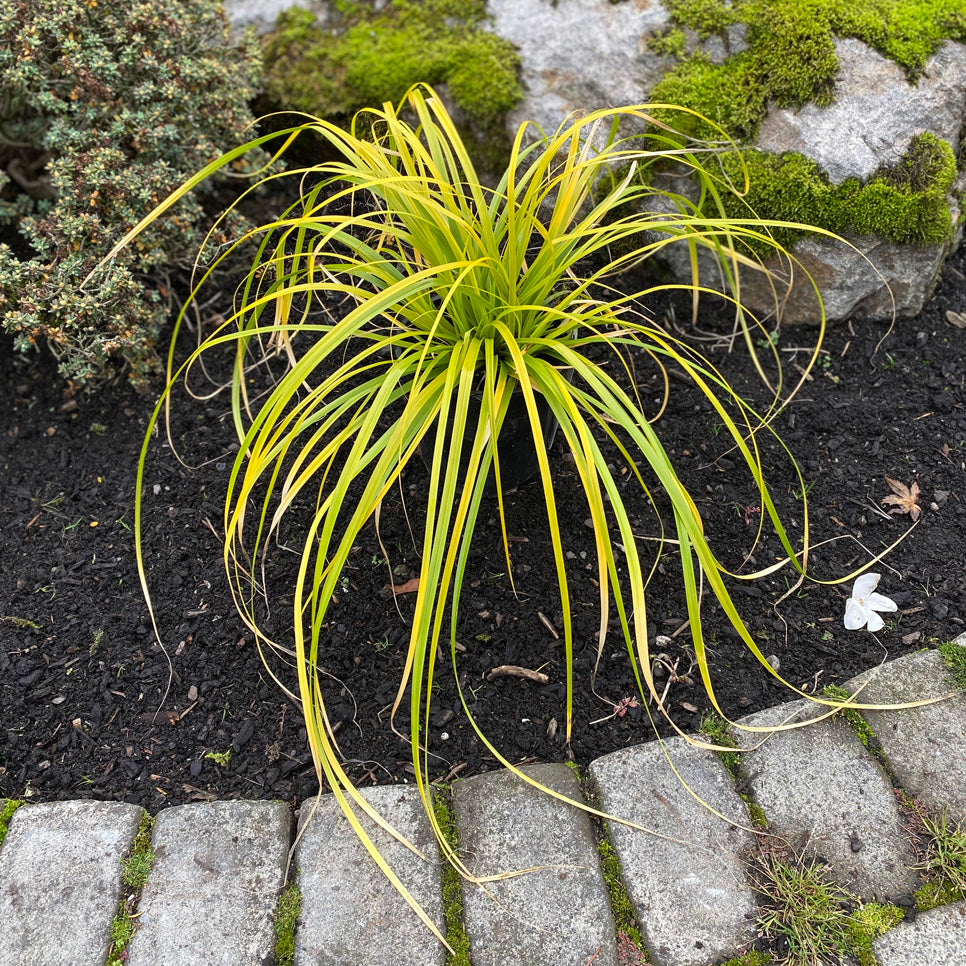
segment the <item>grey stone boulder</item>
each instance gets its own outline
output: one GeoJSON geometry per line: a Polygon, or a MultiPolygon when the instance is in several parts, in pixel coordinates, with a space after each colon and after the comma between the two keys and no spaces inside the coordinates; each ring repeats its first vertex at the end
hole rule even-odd
{"type": "Polygon", "coordinates": [[[521,54],[524,98],[507,120],[512,133],[524,122],[533,121],[550,134],[573,112],[585,113],[603,107],[642,103],[647,93],[673,65],[673,58],[657,56],[648,50],[646,40],[670,26],[669,14],[659,0],[641,0],[616,4],[608,0],[559,0],[555,4],[544,0],[488,0],[488,11],[492,17],[491,30],[516,46],[521,54]]]}
{"type": "MultiPolygon", "coordinates": [[[[775,154],[797,152],[819,163],[834,185],[853,177],[865,181],[881,170],[897,166],[917,134],[928,132],[950,143],[955,154],[960,147],[960,132],[966,113],[966,45],[947,42],[929,59],[918,83],[909,83],[901,67],[855,38],[836,40],[840,71],[835,84],[835,102],[826,108],[811,104],[795,109],[771,107],[763,122],[753,147],[775,154]]],[[[918,247],[893,243],[877,236],[846,234],[848,245],[818,236],[801,241],[792,251],[819,285],[828,319],[842,319],[852,315],[883,319],[892,318],[894,297],[897,316],[916,315],[931,294],[943,263],[953,244],[918,247]]],[[[791,291],[782,316],[785,322],[817,322],[818,304],[803,275],[791,291]]],[[[759,284],[744,292],[757,310],[768,304],[759,284]]],[[[954,222],[959,212],[954,197],[949,197],[954,222]]]]}
{"type": "Polygon", "coordinates": [[[798,109],[771,107],[760,127],[755,146],[770,153],[798,152],[820,163],[834,185],[853,177],[867,179],[883,166],[894,166],[906,152],[915,134],[928,132],[956,144],[966,108],[966,46],[947,42],[928,60],[923,76],[916,84],[910,83],[901,67],[854,37],[835,41],[840,70],[835,84],[835,102],[825,108],[810,103],[798,109]]]}
{"type": "Polygon", "coordinates": [[[258,34],[264,34],[274,29],[279,14],[292,7],[315,9],[318,5],[309,0],[225,0],[224,4],[225,12],[231,25],[239,30],[250,27],[254,28],[258,34]]]}
{"type": "MultiPolygon", "coordinates": [[[[865,180],[899,163],[916,135],[927,131],[946,141],[957,151],[966,109],[966,45],[946,42],[927,62],[920,80],[911,84],[901,67],[855,38],[835,41],[840,66],[831,106],[809,104],[797,109],[771,106],[751,147],[775,155],[797,152],[817,162],[835,186],[850,178],[865,180]]],[[[659,0],[613,3],[607,0],[489,0],[493,31],[517,45],[521,55],[525,97],[508,119],[511,131],[522,121],[531,120],[551,131],[570,113],[646,102],[653,87],[676,62],[650,52],[647,41],[670,26],[669,14],[659,0]]],[[[780,310],[783,322],[818,322],[819,304],[802,268],[818,283],[827,317],[833,321],[855,315],[882,319],[917,314],[932,291],[940,269],[954,242],[920,248],[869,235],[845,234],[847,244],[816,236],[802,239],[792,251],[801,264],[792,275],[775,259],[767,267],[792,284],[778,305],[763,274],[743,270],[741,297],[754,312],[765,317],[780,310]]],[[[724,38],[712,37],[703,43],[704,55],[719,63],[743,47],[741,27],[732,26],[724,38]]],[[[687,250],[681,245],[663,249],[674,276],[690,278],[687,250]]],[[[722,289],[721,274],[710,255],[701,259],[703,284],[722,289]]],[[[959,211],[952,192],[949,200],[954,223],[959,211]]],[[[698,38],[689,35],[689,48],[693,50],[698,38]]]]}

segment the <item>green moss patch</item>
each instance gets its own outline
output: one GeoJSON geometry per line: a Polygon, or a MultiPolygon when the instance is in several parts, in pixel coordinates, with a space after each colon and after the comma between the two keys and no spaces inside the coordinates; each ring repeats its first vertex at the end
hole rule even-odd
{"type": "Polygon", "coordinates": [[[772,961],[771,957],[767,954],[756,950],[752,950],[742,955],[723,962],[722,966],[768,966],[772,961]]]}
{"type": "Polygon", "coordinates": [[[872,947],[872,942],[903,920],[904,914],[900,907],[870,902],[858,907],[852,914],[849,929],[851,936],[852,952],[860,966],[878,966],[872,947]]]}
{"type": "MultiPolygon", "coordinates": [[[[913,82],[921,73],[927,60],[945,40],[966,40],[966,0],[664,0],[674,26],[650,44],[655,52],[676,57],[679,63],[652,89],[651,101],[689,107],[717,124],[740,143],[753,140],[771,102],[783,107],[831,103],[839,65],[834,42],[836,37],[856,37],[900,65],[913,82]],[[745,25],[747,47],[721,63],[713,63],[700,48],[688,55],[683,27],[694,31],[703,40],[737,25],[745,25]]],[[[902,245],[943,245],[952,238],[953,226],[947,200],[957,173],[951,145],[931,134],[917,136],[900,163],[863,182],[853,178],[834,186],[817,163],[799,154],[771,155],[757,151],[745,153],[751,187],[745,201],[760,218],[809,224],[838,234],[848,231],[879,236],[902,245]]],[[[698,118],[667,110],[658,117],[687,136],[720,140],[720,131],[698,118]]],[[[735,156],[723,160],[726,172],[738,186],[744,183],[744,171],[735,156]]],[[[739,199],[724,198],[730,217],[749,214],[739,199]]],[[[787,247],[801,235],[789,229],[776,229],[778,240],[787,247]]]]}
{"type": "MultiPolygon", "coordinates": [[[[927,60],[945,40],[966,40],[966,0],[664,0],[674,27],[657,43],[687,27],[705,39],[738,24],[747,26],[747,47],[720,65],[712,64],[700,50],[682,58],[678,66],[653,90],[652,101],[689,106],[721,124],[734,138],[752,139],[770,101],[782,107],[796,107],[808,102],[828,103],[832,100],[834,80],[839,66],[834,43],[836,37],[855,37],[899,64],[913,81],[921,74],[927,60]]],[[[715,136],[706,127],[689,133],[715,136]]]]}
{"type": "Polygon", "coordinates": [[[120,966],[127,959],[125,950],[134,934],[138,906],[142,891],[147,881],[154,858],[151,840],[155,819],[145,813],[141,821],[129,852],[122,862],[122,879],[124,887],[110,930],[111,943],[105,966],[120,966]]]}
{"type": "MultiPolygon", "coordinates": [[[[735,782],[736,790],[746,805],[751,822],[754,827],[764,831],[768,826],[767,816],[762,807],[747,792],[739,790],[746,784],[742,781],[741,754],[724,751],[717,754],[735,782]]],[[[738,748],[724,720],[714,712],[708,712],[703,718],[699,729],[702,734],[715,744],[727,748],[738,748]]]]}
{"type": "MultiPolygon", "coordinates": [[[[596,839],[602,875],[607,890],[618,943],[619,962],[637,965],[650,962],[638,923],[625,886],[620,861],[610,833],[608,823],[598,816],[591,816],[596,839]]],[[[577,775],[584,798],[590,807],[600,810],[602,806],[597,789],[582,772],[576,762],[568,761],[567,764],[577,775]]]]}
{"type": "Polygon", "coordinates": [[[342,22],[340,32],[315,26],[313,13],[296,7],[281,15],[276,32],[268,38],[265,49],[268,98],[278,105],[329,118],[348,118],[364,107],[380,107],[385,101],[398,102],[414,83],[447,84],[453,101],[473,123],[486,124],[512,108],[523,95],[518,79],[519,59],[513,45],[480,27],[486,15],[485,0],[390,0],[378,13],[366,2],[345,2],[338,4],[342,22]]]}
{"type": "Polygon", "coordinates": [[[0,811],[0,845],[2,845],[7,833],[9,827],[9,823],[16,810],[25,803],[23,800],[7,800],[0,811]]]}
{"type": "Polygon", "coordinates": [[[921,911],[951,902],[966,899],[966,823],[959,824],[950,821],[945,811],[935,818],[929,814],[921,803],[913,802],[912,807],[926,840],[925,856],[918,868],[928,881],[915,893],[916,904],[921,911]]]}
{"type": "Polygon", "coordinates": [[[938,645],[943,662],[951,674],[957,686],[966,690],[966,646],[959,645],[953,642],[945,642],[938,645]]]}
{"type": "Polygon", "coordinates": [[[295,932],[303,901],[303,896],[296,882],[290,882],[279,895],[274,915],[275,949],[275,966],[293,966],[295,953],[295,932]]]}
{"type": "Polygon", "coordinates": [[[610,838],[607,822],[601,822],[598,845],[598,850],[603,878],[608,891],[616,931],[625,944],[632,944],[638,950],[641,963],[647,961],[646,951],[636,918],[625,887],[619,859],[615,848],[610,838]]]}
{"type": "MultiPolygon", "coordinates": [[[[441,864],[442,891],[446,929],[446,939],[453,952],[446,955],[446,966],[470,966],[470,941],[463,924],[463,899],[462,882],[459,872],[444,858],[441,864]]],[[[448,789],[438,788],[433,799],[435,816],[441,832],[450,848],[455,851],[458,846],[457,829],[448,789]]]]}
{"type": "MultiPolygon", "coordinates": [[[[750,149],[743,153],[751,187],[743,199],[726,195],[721,198],[729,217],[749,217],[748,205],[761,218],[803,223],[838,234],[848,231],[879,236],[900,244],[921,246],[945,244],[953,235],[953,223],[947,199],[956,177],[956,163],[950,144],[929,133],[916,135],[903,159],[893,168],[883,170],[865,183],[853,178],[834,186],[817,163],[799,154],[774,155],[750,149]]],[[[737,155],[723,156],[722,165],[735,184],[742,185],[745,174],[737,155]]],[[[773,234],[786,248],[805,233],[789,228],[773,228],[773,234]]]]}
{"type": "MultiPolygon", "coordinates": [[[[768,845],[752,861],[751,871],[754,884],[760,895],[763,909],[757,926],[764,936],[778,943],[787,955],[782,961],[790,966],[809,966],[813,963],[841,962],[846,957],[852,957],[861,966],[877,966],[871,943],[904,919],[900,907],[872,902],[864,903],[842,890],[832,879],[827,866],[781,847],[768,845]]],[[[745,966],[745,960],[740,958],[734,962],[745,966]]]]}

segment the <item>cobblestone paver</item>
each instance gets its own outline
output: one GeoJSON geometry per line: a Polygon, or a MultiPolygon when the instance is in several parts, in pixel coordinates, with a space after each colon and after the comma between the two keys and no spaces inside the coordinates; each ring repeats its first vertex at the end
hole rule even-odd
{"type": "MultiPolygon", "coordinates": [[[[913,892],[918,884],[914,855],[901,830],[900,816],[891,783],[845,719],[836,716],[772,734],[757,750],[744,757],[744,769],[750,789],[767,816],[771,830],[782,836],[794,850],[820,857],[828,863],[838,884],[856,895],[885,900],[913,892]]],[[[803,700],[779,706],[739,720],[742,726],[773,727],[814,718],[827,709],[803,700]]],[[[734,737],[742,745],[761,735],[733,728],[734,737]]]]}
{"type": "Polygon", "coordinates": [[[696,966],[732,955],[755,938],[756,902],[743,874],[742,853],[754,845],[748,815],[728,773],[715,754],[693,746],[682,738],[673,738],[662,747],[657,741],[616,752],[594,761],[589,771],[600,791],[603,811],[654,831],[652,835],[616,822],[610,823],[610,831],[627,883],[628,891],[654,962],[661,966],[696,966]],[[684,781],[701,802],[685,791],[680,782],[684,781]],[[671,771],[670,759],[680,779],[671,771]]]}
{"type": "Polygon", "coordinates": [[[0,853],[0,966],[103,966],[108,950],[111,921],[116,911],[121,888],[120,863],[135,835],[144,810],[130,804],[77,801],[21,807],[13,816],[0,853]]]}
{"type": "MultiPolygon", "coordinates": [[[[583,966],[592,960],[595,966],[615,966],[615,933],[591,824],[586,813],[552,798],[506,770],[472,777],[457,784],[454,802],[461,847],[472,874],[486,876],[534,868],[526,874],[488,883],[483,888],[466,884],[464,903],[467,927],[473,942],[473,966],[583,966]]],[[[530,778],[573,800],[582,802],[582,792],[575,774],[565,765],[533,765],[523,770],[530,778]]]]}
{"type": "Polygon", "coordinates": [[[919,914],[914,921],[901,923],[872,944],[879,966],[966,966],[966,902],[959,902],[919,914]]]}
{"type": "MultiPolygon", "coordinates": [[[[302,831],[294,860],[304,901],[296,937],[296,962],[308,966],[339,966],[350,963],[360,966],[443,966],[444,949],[418,917],[416,913],[377,868],[332,795],[323,797],[316,808],[314,801],[307,802],[299,812],[302,831]]],[[[365,789],[362,795],[375,810],[426,857],[422,860],[365,815],[359,814],[363,827],[406,887],[439,929],[443,929],[438,846],[416,786],[390,786],[365,789]]]]}
{"type": "Polygon", "coordinates": [[[284,803],[235,801],[191,804],[167,809],[159,814],[152,838],[155,860],[140,903],[137,929],[129,947],[126,966],[249,966],[267,961],[274,947],[272,920],[278,893],[283,881],[291,836],[292,813],[284,803]]]}
{"type": "MultiPolygon", "coordinates": [[[[947,808],[955,821],[966,821],[966,781],[962,772],[953,763],[966,761],[966,692],[941,702],[899,711],[862,711],[863,715],[874,730],[894,774],[904,789],[935,810],[947,808]]],[[[938,651],[919,651],[892,661],[847,683],[846,687],[853,692],[865,684],[857,700],[870,704],[895,704],[942,697],[955,690],[955,684],[946,671],[938,651]]]]}

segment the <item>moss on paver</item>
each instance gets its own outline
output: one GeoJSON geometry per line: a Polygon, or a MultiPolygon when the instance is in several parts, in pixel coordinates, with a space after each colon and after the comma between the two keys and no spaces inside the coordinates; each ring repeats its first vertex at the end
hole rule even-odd
{"type": "Polygon", "coordinates": [[[127,959],[125,950],[134,934],[137,910],[142,891],[147,881],[154,858],[151,840],[155,819],[146,813],[142,818],[130,849],[121,862],[123,888],[117,911],[110,928],[110,945],[105,966],[120,966],[127,959]]]}
{"type": "MultiPolygon", "coordinates": [[[[865,748],[893,784],[897,785],[897,780],[891,764],[884,752],[872,727],[855,707],[844,707],[838,712],[851,727],[865,748]]],[[[845,702],[852,701],[853,697],[849,691],[837,685],[828,685],[823,688],[823,695],[832,699],[845,702]]],[[[855,700],[862,702],[861,693],[855,700]]]]}
{"type": "Polygon", "coordinates": [[[943,662],[951,674],[957,686],[966,690],[966,646],[951,642],[942,642],[938,646],[943,662]]]}
{"type": "MultiPolygon", "coordinates": [[[[618,944],[618,952],[622,966],[636,966],[650,961],[640,928],[627,892],[618,854],[610,834],[608,822],[599,816],[591,815],[591,821],[595,836],[602,875],[607,891],[618,944]]],[[[601,811],[602,805],[598,791],[574,761],[567,761],[567,765],[573,770],[578,779],[586,803],[592,808],[601,811]]]]}
{"type": "Polygon", "coordinates": [[[601,820],[598,832],[598,850],[603,878],[608,892],[616,933],[620,942],[635,947],[639,954],[639,962],[649,962],[644,942],[626,889],[618,855],[611,839],[608,824],[601,820]]]}
{"type": "Polygon", "coordinates": [[[870,902],[861,905],[851,913],[850,933],[853,955],[860,966],[878,966],[871,944],[887,931],[900,923],[904,917],[904,911],[898,906],[870,902]]]}
{"type": "Polygon", "coordinates": [[[768,966],[772,961],[771,957],[767,954],[756,950],[752,950],[742,955],[728,960],[720,966],[768,966]]]}
{"type": "Polygon", "coordinates": [[[279,894],[273,918],[273,927],[275,935],[274,966],[293,966],[295,953],[295,932],[303,901],[303,895],[296,882],[289,882],[279,894]]]}
{"type": "MultiPolygon", "coordinates": [[[[741,754],[724,751],[716,753],[733,779],[737,792],[746,806],[750,820],[755,828],[762,830],[768,828],[768,820],[764,810],[747,791],[743,791],[744,778],[741,772],[741,754]]],[[[715,744],[727,748],[739,748],[727,726],[726,721],[714,712],[708,712],[703,718],[699,729],[702,734],[715,744]]]]}
{"type": "MultiPolygon", "coordinates": [[[[458,871],[442,856],[440,865],[442,893],[447,942],[453,951],[446,954],[446,966],[470,966],[470,941],[464,925],[462,880],[458,871]]],[[[455,853],[458,847],[458,835],[454,812],[450,800],[450,786],[437,786],[433,798],[434,813],[441,833],[448,845],[455,853]]]]}
{"type": "Polygon", "coordinates": [[[10,820],[17,809],[26,803],[22,800],[12,799],[6,801],[0,811],[0,845],[2,845],[8,830],[10,820]]]}

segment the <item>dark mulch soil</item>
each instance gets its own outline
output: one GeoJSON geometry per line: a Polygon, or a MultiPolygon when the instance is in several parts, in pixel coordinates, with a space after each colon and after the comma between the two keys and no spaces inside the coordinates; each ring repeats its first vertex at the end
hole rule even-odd
{"type": "MultiPolygon", "coordinates": [[[[125,799],[150,807],[215,797],[305,798],[317,788],[299,712],[266,673],[250,633],[235,613],[222,567],[218,530],[232,437],[222,397],[202,402],[179,399],[171,432],[193,469],[182,467],[160,437],[151,447],[146,468],[144,549],[157,623],[167,654],[156,644],[134,563],[133,502],[137,458],[152,402],[118,385],[90,397],[68,397],[46,357],[19,357],[0,339],[0,512],[0,797],[125,799]]],[[[878,634],[845,631],[841,620],[849,587],[806,583],[786,597],[797,576],[788,566],[754,583],[733,584],[736,601],[765,654],[792,684],[810,690],[847,679],[870,665],[964,630],[966,599],[962,546],[966,521],[966,332],[947,322],[946,311],[966,311],[966,260],[962,252],[947,265],[936,297],[918,318],[887,326],[856,321],[830,331],[820,366],[776,425],[801,467],[810,504],[811,576],[823,581],[851,573],[902,535],[910,519],[881,512],[887,477],[920,487],[921,523],[875,568],[901,613],[878,634]]],[[[564,759],[565,670],[561,611],[537,484],[512,494],[507,508],[518,600],[510,590],[496,525],[484,521],[470,563],[459,628],[459,677],[482,733],[512,762],[564,759]],[[550,683],[486,675],[497,665],[541,669],[550,683]]],[[[360,541],[325,633],[326,697],[351,776],[360,782],[406,780],[411,774],[409,745],[391,730],[388,713],[403,664],[412,596],[384,593],[419,572],[398,495],[387,501],[382,532],[388,567],[372,531],[360,541]]],[[[592,689],[598,616],[592,539],[572,468],[557,449],[555,459],[574,610],[574,714],[571,754],[580,763],[653,736],[645,708],[631,707],[617,717],[614,706],[637,692],[620,632],[609,636],[592,689]]],[[[708,406],[674,378],[673,397],[658,430],[695,496],[721,561],[737,569],[753,544],[761,503],[708,406]]],[[[717,608],[708,603],[704,627],[721,711],[734,718],[788,697],[748,654],[717,608]]],[[[438,671],[429,741],[432,777],[479,772],[498,764],[468,722],[446,661],[438,671]]],[[[649,588],[651,642],[684,677],[693,655],[673,546],[649,588]]],[[[286,643],[296,554],[273,549],[267,629],[286,643]]],[[[767,478],[794,537],[802,534],[798,479],[778,448],[765,444],[767,478]]],[[[693,729],[710,703],[693,671],[689,681],[659,681],[678,726],[693,729]]],[[[761,393],[744,351],[713,356],[741,393],[761,393]]],[[[790,379],[805,360],[814,332],[788,329],[779,343],[790,379]]],[[[403,483],[415,528],[427,471],[414,465],[403,483]]],[[[782,554],[773,538],[754,548],[754,566],[765,568],[782,554]]],[[[658,533],[655,517],[642,505],[631,510],[643,537],[658,533]]],[[[658,382],[641,366],[644,404],[658,396],[658,382]]],[[[286,665],[273,658],[272,668],[295,686],[286,665]]]]}

